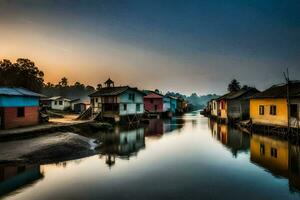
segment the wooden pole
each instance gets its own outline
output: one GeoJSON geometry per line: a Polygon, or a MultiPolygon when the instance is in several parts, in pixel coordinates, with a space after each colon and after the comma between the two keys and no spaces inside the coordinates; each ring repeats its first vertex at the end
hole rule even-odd
{"type": "Polygon", "coordinates": [[[289,72],[287,67],[287,71],[285,75],[285,72],[284,75],[286,80],[287,94],[286,93],[287,97],[287,110],[288,114],[287,112],[288,116],[288,134],[290,131],[290,102],[289,87],[290,83],[289,76],[289,72]]]}

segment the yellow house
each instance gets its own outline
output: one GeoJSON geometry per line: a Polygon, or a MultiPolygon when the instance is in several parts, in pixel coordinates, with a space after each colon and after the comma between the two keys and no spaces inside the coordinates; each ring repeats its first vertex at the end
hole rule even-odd
{"type": "MultiPolygon", "coordinates": [[[[253,124],[261,125],[280,126],[288,126],[288,112],[287,91],[287,87],[286,83],[281,85],[277,85],[270,88],[266,90],[251,97],[250,102],[250,116],[253,124]]],[[[300,124],[300,114],[299,110],[300,106],[300,82],[291,82],[289,86],[290,106],[290,126],[294,128],[299,128],[300,124]]]]}

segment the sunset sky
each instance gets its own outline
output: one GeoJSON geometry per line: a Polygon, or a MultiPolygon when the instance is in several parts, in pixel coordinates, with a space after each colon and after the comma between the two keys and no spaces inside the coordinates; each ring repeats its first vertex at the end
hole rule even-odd
{"type": "Polygon", "coordinates": [[[114,80],[117,85],[127,85],[136,86],[143,89],[153,89],[157,88],[163,91],[177,91],[186,94],[193,92],[200,94],[225,92],[228,82],[234,77],[244,84],[255,86],[259,89],[263,89],[275,83],[284,82],[283,72],[288,66],[292,79],[300,79],[300,0],[283,0],[230,0],[206,1],[194,0],[100,0],[89,1],[83,0],[0,0],[0,59],[9,59],[13,61],[19,57],[28,58],[35,62],[37,66],[45,72],[45,80],[57,83],[61,77],[66,76],[72,84],[76,80],[86,84],[96,85],[105,81],[109,77],[114,80]]]}

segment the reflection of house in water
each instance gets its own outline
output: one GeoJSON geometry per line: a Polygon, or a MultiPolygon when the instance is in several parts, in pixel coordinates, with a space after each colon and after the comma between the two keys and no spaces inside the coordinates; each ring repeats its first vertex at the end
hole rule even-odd
{"type": "Polygon", "coordinates": [[[181,129],[184,125],[185,121],[183,119],[179,118],[170,118],[172,119],[168,119],[164,121],[163,125],[163,129],[165,134],[173,131],[177,129],[181,129]]]}
{"type": "Polygon", "coordinates": [[[0,196],[7,193],[11,192],[19,188],[34,182],[35,181],[41,178],[43,178],[43,174],[40,169],[40,166],[34,165],[4,166],[0,166],[0,196]]]}
{"type": "Polygon", "coordinates": [[[254,134],[251,139],[250,147],[251,149],[251,161],[264,168],[268,170],[272,173],[277,176],[281,176],[287,178],[289,181],[289,185],[291,190],[300,191],[300,147],[296,145],[289,144],[288,141],[279,140],[271,137],[263,136],[254,134]]]}
{"type": "Polygon", "coordinates": [[[149,122],[149,123],[145,129],[145,136],[148,137],[161,137],[164,133],[164,124],[163,120],[159,119],[151,119],[149,122]]]}
{"type": "Polygon", "coordinates": [[[138,128],[132,129],[134,128],[126,129],[117,127],[114,133],[108,133],[103,135],[101,139],[102,139],[103,145],[101,149],[102,154],[106,156],[106,163],[110,166],[114,165],[115,163],[115,158],[118,157],[122,159],[128,159],[132,156],[137,155],[137,152],[145,147],[144,128],[138,128]]]}
{"type": "Polygon", "coordinates": [[[246,134],[232,127],[228,126],[225,124],[217,124],[215,121],[211,120],[209,125],[212,131],[212,135],[225,146],[231,150],[232,154],[236,157],[239,152],[248,151],[250,144],[250,140],[249,135],[246,134]]]}

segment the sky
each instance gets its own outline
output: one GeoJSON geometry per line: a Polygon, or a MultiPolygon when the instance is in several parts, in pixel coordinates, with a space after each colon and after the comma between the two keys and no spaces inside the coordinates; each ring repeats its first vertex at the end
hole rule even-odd
{"type": "Polygon", "coordinates": [[[300,0],[242,0],[90,0],[0,0],[0,59],[9,59],[14,62],[17,58],[27,58],[33,61],[45,74],[45,81],[56,83],[65,75],[71,84],[77,81],[95,86],[110,77],[118,85],[129,85],[144,89],[159,89],[163,91],[175,91],[187,94],[194,92],[201,95],[209,93],[224,94],[231,79],[235,78],[243,84],[254,86],[261,90],[284,81],[283,73],[288,67],[291,79],[300,79],[300,0]]]}

